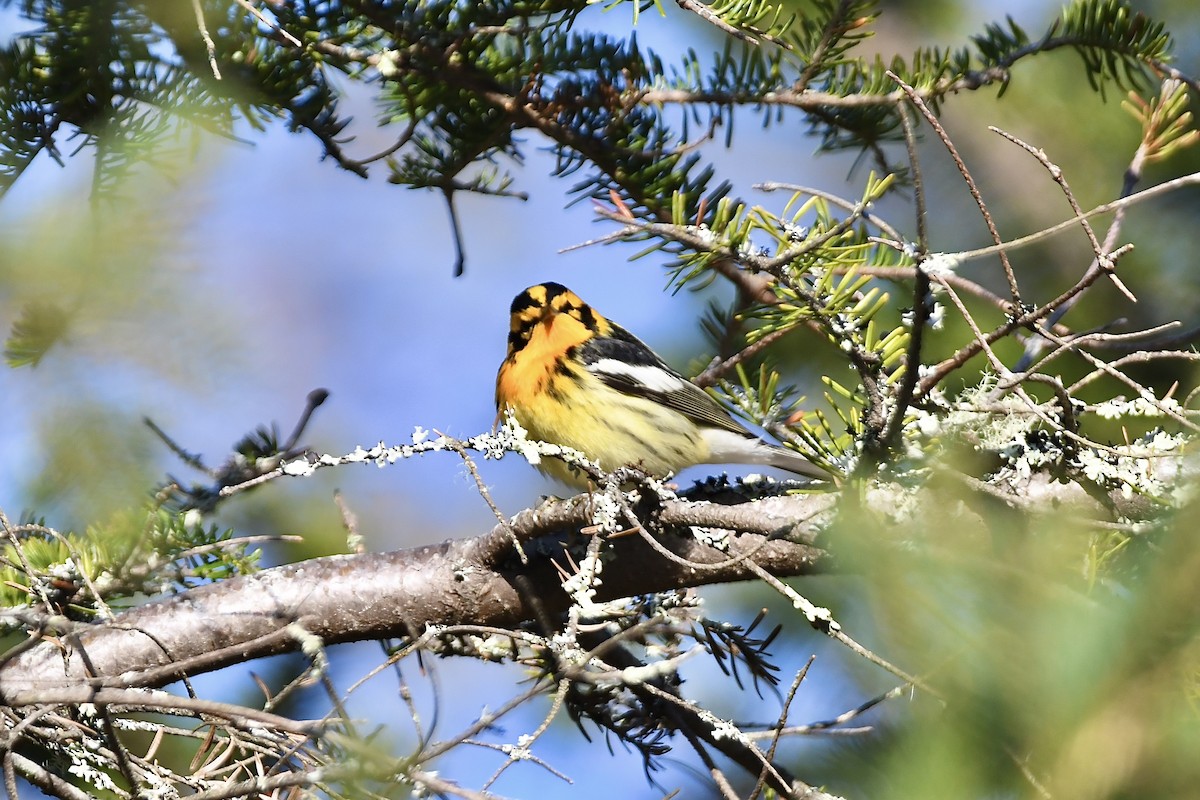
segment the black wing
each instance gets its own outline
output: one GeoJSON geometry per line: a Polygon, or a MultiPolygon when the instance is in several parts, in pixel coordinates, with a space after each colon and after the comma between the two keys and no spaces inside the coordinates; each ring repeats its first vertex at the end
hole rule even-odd
{"type": "Polygon", "coordinates": [[[581,346],[580,356],[588,371],[610,387],[629,395],[645,397],[683,414],[704,425],[723,429],[745,435],[752,435],[706,393],[663,362],[649,347],[619,326],[613,325],[609,337],[593,337],[581,346]]]}

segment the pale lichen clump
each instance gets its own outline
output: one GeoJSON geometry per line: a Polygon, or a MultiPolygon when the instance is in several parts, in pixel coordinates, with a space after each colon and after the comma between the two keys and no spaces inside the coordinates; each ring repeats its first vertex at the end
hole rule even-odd
{"type": "Polygon", "coordinates": [[[572,598],[572,603],[586,613],[596,605],[594,600],[596,593],[596,588],[602,584],[600,576],[604,563],[599,554],[593,556],[589,554],[579,561],[578,568],[575,574],[563,581],[563,590],[572,598]]]}
{"type": "MultiPolygon", "coordinates": [[[[1180,460],[1191,438],[1186,434],[1154,430],[1118,446],[1091,441],[1047,424],[1056,412],[1053,406],[1044,406],[1038,414],[1024,397],[999,391],[997,375],[986,374],[978,385],[962,392],[952,405],[943,398],[936,404],[944,413],[919,408],[906,427],[907,457],[917,460],[927,456],[936,437],[953,436],[972,443],[975,450],[996,453],[1004,463],[988,478],[991,484],[1018,491],[1037,475],[1052,470],[1069,472],[1106,490],[1119,492],[1127,499],[1137,494],[1164,499],[1178,487],[1180,460]]],[[[1090,406],[1073,402],[1073,412],[1092,414],[1107,421],[1131,418],[1171,418],[1181,416],[1183,407],[1171,397],[1140,396],[1131,400],[1120,397],[1090,406]]]]}

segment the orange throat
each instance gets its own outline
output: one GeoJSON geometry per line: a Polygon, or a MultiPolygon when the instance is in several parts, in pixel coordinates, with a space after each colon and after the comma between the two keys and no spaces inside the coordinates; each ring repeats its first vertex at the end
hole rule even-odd
{"type": "Polygon", "coordinates": [[[497,379],[497,404],[501,409],[506,405],[512,405],[518,409],[529,404],[531,399],[545,390],[546,385],[569,350],[585,342],[592,334],[582,323],[570,316],[556,313],[539,322],[533,329],[523,348],[509,354],[500,369],[497,379]]]}

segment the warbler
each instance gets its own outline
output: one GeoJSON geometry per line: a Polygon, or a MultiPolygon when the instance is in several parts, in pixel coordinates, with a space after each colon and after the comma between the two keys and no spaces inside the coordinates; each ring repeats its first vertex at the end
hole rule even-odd
{"type": "MultiPolygon", "coordinates": [[[[531,438],[577,449],[608,472],[628,465],[661,478],[694,464],[721,463],[768,465],[813,478],[829,480],[831,475],[798,453],[765,442],[745,428],[703,390],[671,368],[643,342],[593,309],[572,291],[557,283],[547,282],[527,288],[512,301],[507,353],[497,375],[496,406],[501,415],[507,407],[531,438]]],[[[545,473],[575,487],[587,488],[588,478],[579,470],[555,459],[544,459],[538,467],[545,473]]]]}

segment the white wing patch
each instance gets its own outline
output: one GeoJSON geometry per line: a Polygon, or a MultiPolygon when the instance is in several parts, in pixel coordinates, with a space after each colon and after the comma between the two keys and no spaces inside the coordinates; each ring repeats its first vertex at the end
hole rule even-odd
{"type": "Polygon", "coordinates": [[[650,391],[664,394],[687,390],[692,384],[660,367],[649,365],[633,365],[616,359],[602,358],[589,365],[588,369],[594,373],[622,378],[645,388],[650,391]]]}

